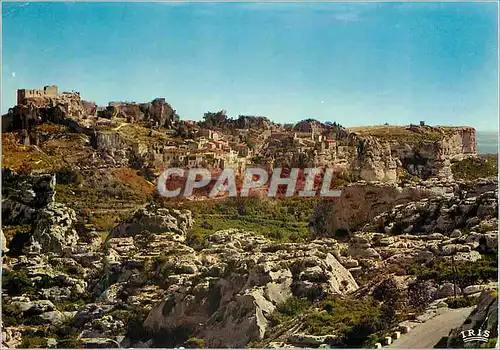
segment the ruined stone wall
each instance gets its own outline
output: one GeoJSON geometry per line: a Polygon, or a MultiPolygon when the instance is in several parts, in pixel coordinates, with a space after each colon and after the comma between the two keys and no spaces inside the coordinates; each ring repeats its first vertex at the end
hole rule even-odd
{"type": "Polygon", "coordinates": [[[53,85],[54,86],[46,86],[42,89],[21,89],[17,90],[17,104],[20,105],[24,103],[26,98],[30,98],[43,97],[45,96],[50,97],[56,97],[58,94],[58,90],[57,86],[53,85]]]}

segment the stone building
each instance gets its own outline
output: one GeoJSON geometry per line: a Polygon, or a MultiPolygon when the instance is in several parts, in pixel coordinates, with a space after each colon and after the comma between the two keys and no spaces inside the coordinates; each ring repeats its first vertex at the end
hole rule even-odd
{"type": "Polygon", "coordinates": [[[204,128],[200,130],[200,136],[206,137],[207,138],[211,140],[218,141],[219,139],[219,133],[211,129],[206,129],[204,128]]]}
{"type": "Polygon", "coordinates": [[[19,105],[23,104],[23,103],[26,98],[41,97],[47,96],[50,97],[54,97],[58,95],[58,89],[56,85],[53,85],[49,86],[44,86],[43,89],[38,89],[33,90],[25,89],[18,89],[17,92],[17,105],[19,105]]]}

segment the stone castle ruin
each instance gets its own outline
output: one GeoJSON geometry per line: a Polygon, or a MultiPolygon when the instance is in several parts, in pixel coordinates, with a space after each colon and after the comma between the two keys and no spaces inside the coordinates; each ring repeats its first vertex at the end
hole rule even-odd
{"type": "Polygon", "coordinates": [[[24,103],[26,98],[45,97],[54,97],[58,96],[58,88],[55,84],[50,86],[44,86],[43,89],[27,90],[29,89],[18,89],[17,92],[17,105],[25,104],[24,103]]]}

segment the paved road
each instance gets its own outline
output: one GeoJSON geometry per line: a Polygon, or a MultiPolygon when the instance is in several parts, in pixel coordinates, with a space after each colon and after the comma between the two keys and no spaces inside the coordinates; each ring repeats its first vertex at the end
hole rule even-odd
{"type": "Polygon", "coordinates": [[[401,338],[397,340],[389,347],[394,348],[400,348],[404,349],[409,348],[423,349],[432,348],[444,337],[448,336],[451,329],[458,327],[462,324],[475,307],[468,307],[470,308],[451,309],[433,318],[426,322],[419,324],[412,328],[408,334],[402,334],[401,338]]]}

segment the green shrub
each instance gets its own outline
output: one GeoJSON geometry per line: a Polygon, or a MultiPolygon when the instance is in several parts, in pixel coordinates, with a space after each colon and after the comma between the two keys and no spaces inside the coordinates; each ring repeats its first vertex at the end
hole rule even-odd
{"type": "Polygon", "coordinates": [[[14,316],[7,315],[3,314],[2,317],[3,326],[5,327],[14,326],[19,326],[22,322],[14,316]]]}
{"type": "Polygon", "coordinates": [[[473,297],[462,297],[454,299],[452,298],[447,299],[446,302],[447,303],[449,308],[454,308],[452,309],[458,308],[462,308],[476,305],[477,301],[477,298],[473,297]]]}
{"type": "MultiPolygon", "coordinates": [[[[459,287],[464,288],[470,285],[486,282],[493,280],[497,280],[498,274],[498,264],[496,251],[488,255],[483,254],[481,259],[474,262],[466,261],[459,261],[455,263],[457,274],[459,287]]],[[[417,276],[421,280],[434,280],[440,284],[446,282],[453,282],[455,274],[452,269],[451,262],[444,260],[440,260],[436,259],[426,263],[415,262],[408,267],[407,272],[408,274],[417,276]]]]}
{"type": "Polygon", "coordinates": [[[480,348],[496,348],[496,345],[498,341],[498,338],[490,338],[487,343],[481,344],[480,348]]]}
{"type": "Polygon", "coordinates": [[[13,295],[32,294],[36,292],[33,281],[27,276],[25,272],[19,271],[9,271],[4,269],[2,278],[2,287],[6,289],[8,295],[13,295]]]}
{"type": "Polygon", "coordinates": [[[46,323],[46,320],[45,320],[38,315],[31,315],[33,316],[28,316],[24,321],[25,324],[30,325],[42,325],[46,323]]]}
{"type": "Polygon", "coordinates": [[[40,336],[36,336],[26,335],[27,336],[23,336],[22,341],[19,347],[20,348],[28,349],[31,348],[42,348],[46,347],[47,343],[46,338],[40,336]]]}
{"type": "Polygon", "coordinates": [[[65,167],[56,172],[56,180],[57,184],[64,185],[80,185],[82,184],[84,179],[82,174],[78,171],[75,170],[70,167],[65,167]]]}
{"type": "Polygon", "coordinates": [[[341,228],[339,229],[337,229],[334,234],[334,238],[342,240],[347,238],[349,237],[349,233],[347,229],[341,228]]]}
{"type": "Polygon", "coordinates": [[[190,337],[185,343],[185,347],[188,348],[203,348],[205,347],[204,340],[196,337],[190,337]]]}
{"type": "Polygon", "coordinates": [[[497,177],[498,173],[497,162],[497,156],[490,156],[488,157],[484,157],[468,158],[458,162],[452,164],[451,168],[453,175],[455,179],[472,180],[479,178],[492,177],[497,177]]]}
{"type": "Polygon", "coordinates": [[[276,310],[280,313],[287,316],[295,316],[302,312],[306,309],[311,306],[311,303],[306,299],[301,299],[296,297],[292,297],[290,298],[284,302],[277,305],[276,310]]]}
{"type": "Polygon", "coordinates": [[[137,342],[141,340],[146,340],[152,337],[150,333],[145,327],[144,329],[143,323],[149,312],[149,308],[142,306],[129,306],[121,304],[124,307],[119,309],[115,308],[111,313],[114,318],[122,321],[126,325],[127,329],[127,337],[133,342],[137,342]]]}
{"type": "Polygon", "coordinates": [[[382,329],[377,319],[368,315],[362,318],[359,322],[348,328],[347,332],[345,333],[344,340],[344,344],[348,347],[354,347],[359,348],[363,347],[365,343],[370,342],[378,335],[374,333],[382,329]]]}
{"type": "Polygon", "coordinates": [[[311,302],[307,299],[303,298],[292,297],[283,302],[277,305],[275,310],[270,317],[271,324],[274,326],[283,323],[304,312],[311,306],[311,302]]]}
{"type": "Polygon", "coordinates": [[[187,233],[187,237],[186,242],[188,245],[196,250],[201,250],[207,247],[208,243],[206,238],[206,234],[201,230],[196,230],[198,229],[194,228],[187,233]]]}
{"type": "Polygon", "coordinates": [[[335,334],[343,336],[345,344],[353,344],[359,347],[364,343],[369,335],[383,328],[383,324],[380,321],[381,312],[376,302],[370,298],[363,299],[347,298],[343,299],[334,296],[325,300],[318,305],[322,310],[309,314],[304,322],[305,326],[305,332],[309,334],[316,335],[335,334]],[[354,334],[353,327],[359,331],[363,336],[359,337],[354,334]]]}
{"type": "Polygon", "coordinates": [[[367,338],[366,340],[361,347],[364,348],[375,348],[375,345],[378,341],[379,343],[380,337],[376,334],[370,334],[367,338]]]}
{"type": "Polygon", "coordinates": [[[55,326],[51,326],[48,331],[49,335],[56,339],[58,348],[67,348],[65,349],[74,348],[82,348],[82,343],[79,338],[80,332],[75,328],[69,325],[68,321],[66,324],[55,326]]]}

